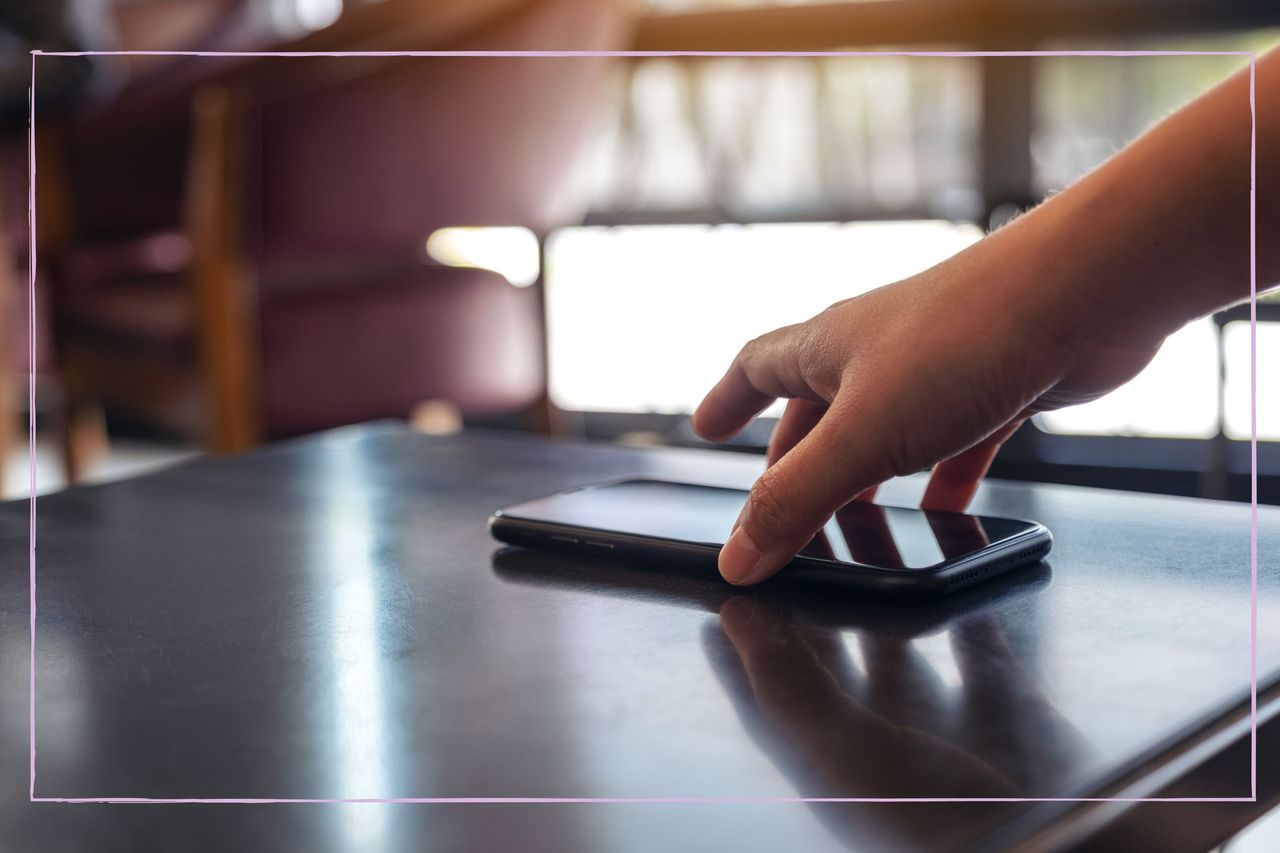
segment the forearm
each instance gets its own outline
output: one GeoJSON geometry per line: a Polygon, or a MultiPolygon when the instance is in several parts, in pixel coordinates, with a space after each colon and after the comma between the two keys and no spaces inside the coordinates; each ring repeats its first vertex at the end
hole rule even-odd
{"type": "MultiPolygon", "coordinates": [[[[1035,301],[1069,317],[1081,311],[1089,322],[1108,317],[1161,337],[1195,318],[1248,297],[1250,282],[1250,129],[1249,72],[1245,69],[1161,122],[1089,175],[987,240],[986,251],[1010,264],[1024,278],[1011,286],[1022,288],[1059,288],[1056,299],[1035,301]]],[[[1257,283],[1260,291],[1280,281],[1280,87],[1280,50],[1272,50],[1257,61],[1255,87],[1257,175],[1256,189],[1257,283]]]]}

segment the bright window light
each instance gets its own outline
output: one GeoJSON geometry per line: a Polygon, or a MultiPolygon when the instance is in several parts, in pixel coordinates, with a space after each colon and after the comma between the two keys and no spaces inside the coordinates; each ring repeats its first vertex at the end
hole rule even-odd
{"type": "Polygon", "coordinates": [[[924,270],[981,238],[978,226],[940,221],[605,227],[568,228],[557,232],[548,243],[546,268],[551,394],[556,404],[570,411],[689,413],[716,381],[745,341],[781,325],[802,321],[834,303],[924,270]]]}
{"type": "Polygon", "coordinates": [[[295,5],[297,19],[301,26],[312,31],[319,30],[329,26],[337,21],[342,14],[343,4],[342,0],[296,0],[295,5]]]}
{"type": "MultiPolygon", "coordinates": [[[[1224,330],[1224,342],[1226,365],[1224,431],[1229,438],[1246,440],[1250,439],[1250,324],[1246,322],[1228,323],[1224,330]]],[[[1276,391],[1275,366],[1280,363],[1280,323],[1264,322],[1257,325],[1257,424],[1259,439],[1280,440],[1280,395],[1276,391]]]]}
{"type": "Polygon", "coordinates": [[[486,269],[502,274],[513,286],[526,287],[536,282],[539,271],[539,248],[536,236],[528,229],[521,227],[446,227],[433,232],[427,239],[426,250],[429,257],[441,264],[458,267],[486,269]]]}
{"type": "Polygon", "coordinates": [[[1169,337],[1150,364],[1132,381],[1100,399],[1081,405],[1043,414],[1036,418],[1037,425],[1049,432],[1066,434],[1188,438],[1210,438],[1218,433],[1216,332],[1212,320],[1207,318],[1190,324],[1169,337]]]}

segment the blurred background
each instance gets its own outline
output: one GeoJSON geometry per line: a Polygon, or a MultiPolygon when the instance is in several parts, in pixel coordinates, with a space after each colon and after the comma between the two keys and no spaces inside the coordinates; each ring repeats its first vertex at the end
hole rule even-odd
{"type": "MultiPolygon", "coordinates": [[[[429,433],[481,428],[541,431],[637,444],[697,445],[686,416],[748,338],[934,264],[1081,176],[1162,116],[1248,62],[1243,56],[1026,58],[857,57],[757,58],[214,57],[135,55],[40,57],[36,63],[36,391],[38,491],[120,477],[202,453],[223,453],[368,419],[400,418],[429,433]]],[[[0,374],[0,445],[6,498],[26,495],[28,205],[27,114],[32,48],[67,51],[614,50],[946,50],[1121,49],[1263,50],[1280,40],[1280,17],[1270,3],[1246,0],[888,0],[837,3],[563,0],[61,0],[6,4],[0,12],[0,310],[7,331],[0,374]]],[[[1132,384],[1095,403],[1036,418],[1009,442],[993,475],[1247,501],[1249,494],[1249,306],[1191,323],[1132,384]]],[[[1258,304],[1259,497],[1280,503],[1280,396],[1269,392],[1269,367],[1280,359],[1280,302],[1258,304]]],[[[771,424],[762,420],[733,446],[761,453],[771,424]]]]}

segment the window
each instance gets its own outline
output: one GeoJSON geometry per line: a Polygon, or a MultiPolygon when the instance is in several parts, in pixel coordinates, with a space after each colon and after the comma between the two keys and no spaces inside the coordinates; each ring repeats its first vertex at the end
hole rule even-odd
{"type": "MultiPolygon", "coordinates": [[[[547,288],[552,399],[573,411],[683,414],[691,411],[745,341],[780,325],[804,319],[834,302],[925,269],[981,237],[980,118],[983,79],[979,61],[953,58],[840,57],[791,59],[643,60],[617,75],[615,102],[603,117],[582,176],[593,204],[587,227],[562,230],[548,244],[547,288]]],[[[1162,117],[1248,63],[1240,56],[1042,58],[1032,62],[1031,197],[1062,190],[1162,117]]],[[[1117,436],[1188,439],[1248,437],[1248,327],[1204,319],[1172,335],[1149,366],[1132,383],[1093,403],[1039,416],[1036,425],[1055,436],[1117,436]]],[[[1097,44],[1097,48],[1263,50],[1277,41],[1280,30],[1171,40],[1097,44]]],[[[1280,439],[1280,401],[1259,398],[1259,437],[1280,439]]],[[[1280,351],[1278,324],[1259,324],[1259,361],[1265,378],[1268,348],[1280,351]]]]}
{"type": "MultiPolygon", "coordinates": [[[[1225,380],[1224,385],[1224,432],[1229,438],[1248,440],[1250,436],[1251,391],[1250,386],[1251,353],[1250,348],[1250,324],[1243,322],[1231,322],[1224,327],[1225,380]]],[[[1259,440],[1280,440],[1280,396],[1275,389],[1277,368],[1280,364],[1280,322],[1258,322],[1257,327],[1257,430],[1259,440]]]]}
{"type": "Polygon", "coordinates": [[[561,408],[578,411],[689,413],[748,339],[784,324],[801,321],[833,303],[925,269],[981,238],[978,226],[940,221],[895,222],[603,227],[568,228],[556,233],[547,248],[547,296],[552,400],[561,408]]]}
{"type": "Polygon", "coordinates": [[[786,58],[782,59],[646,60],[626,67],[616,76],[611,107],[602,114],[581,172],[597,221],[735,221],[838,220],[911,212],[952,219],[976,217],[980,212],[974,160],[978,95],[976,65],[967,59],[884,57],[786,58]]]}
{"type": "Polygon", "coordinates": [[[1102,398],[1085,404],[1043,414],[1036,418],[1036,423],[1048,432],[1087,435],[1122,435],[1179,438],[1211,438],[1218,433],[1218,374],[1216,329],[1212,320],[1204,319],[1187,326],[1170,336],[1151,363],[1132,381],[1102,398]]]}
{"type": "MultiPolygon", "coordinates": [[[[1035,127],[1032,143],[1035,188],[1040,195],[1059,191],[1098,165],[1153,124],[1249,63],[1246,56],[1144,56],[1116,57],[1092,56],[1088,57],[1055,57],[1035,60],[1035,127]]],[[[1266,42],[1256,35],[1249,37],[1201,39],[1184,47],[1193,50],[1251,50],[1266,42]]],[[[1164,42],[1158,45],[1130,45],[1134,49],[1179,49],[1164,42]]],[[[1113,45],[1098,45],[1103,50],[1113,45]]]]}

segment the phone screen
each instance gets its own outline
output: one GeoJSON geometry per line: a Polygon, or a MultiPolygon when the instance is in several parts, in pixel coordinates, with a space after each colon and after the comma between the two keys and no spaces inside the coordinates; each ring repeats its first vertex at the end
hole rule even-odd
{"type": "MultiPolygon", "coordinates": [[[[747,497],[747,491],[659,481],[637,480],[577,489],[504,509],[504,515],[559,525],[716,546],[723,545],[747,497]]],[[[830,562],[886,569],[924,569],[951,561],[1032,529],[1035,525],[1026,521],[853,502],[835,514],[801,552],[801,556],[830,562]]]]}

